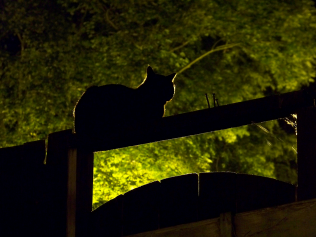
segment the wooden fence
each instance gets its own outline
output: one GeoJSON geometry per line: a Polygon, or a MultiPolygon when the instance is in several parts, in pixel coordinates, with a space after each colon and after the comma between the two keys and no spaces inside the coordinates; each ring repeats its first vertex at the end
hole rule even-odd
{"type": "Polygon", "coordinates": [[[50,178],[48,167],[44,165],[45,153],[45,141],[35,141],[19,146],[8,148],[4,148],[0,149],[0,230],[0,236],[24,236],[25,233],[31,233],[35,236],[44,236],[49,227],[53,218],[49,220],[49,202],[48,197],[50,178]]]}
{"type": "Polygon", "coordinates": [[[152,124],[143,125],[136,130],[122,131],[102,137],[89,139],[72,134],[71,129],[50,134],[48,140],[46,164],[42,164],[45,157],[45,141],[38,141],[11,148],[0,148],[0,236],[42,236],[53,237],[124,236],[155,229],[208,219],[219,215],[224,227],[228,216],[222,213],[228,212],[234,215],[245,211],[293,202],[296,194],[299,201],[316,198],[316,181],[314,172],[316,168],[316,123],[315,92],[299,91],[290,93],[198,111],[164,118],[152,124]],[[120,196],[92,212],[93,152],[192,135],[285,117],[291,113],[298,113],[298,193],[292,185],[265,178],[231,173],[193,174],[168,179],[146,185],[120,196]]]}
{"type": "Polygon", "coordinates": [[[290,203],[295,201],[295,186],[287,183],[264,177],[226,172],[191,174],[164,179],[160,182],[154,182],[135,189],[108,202],[99,208],[92,212],[92,236],[97,237],[106,236],[117,237],[124,236],[190,223],[219,217],[223,213],[231,213],[235,214],[256,209],[270,207],[290,203]]]}

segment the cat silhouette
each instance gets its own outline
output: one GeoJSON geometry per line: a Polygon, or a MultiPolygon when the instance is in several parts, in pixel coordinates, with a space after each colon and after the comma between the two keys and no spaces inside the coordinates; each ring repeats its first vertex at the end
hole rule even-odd
{"type": "Polygon", "coordinates": [[[165,106],[173,97],[175,92],[175,87],[174,80],[177,74],[173,73],[167,76],[156,74],[150,66],[147,67],[147,76],[141,84],[135,89],[118,84],[114,84],[99,86],[92,86],[85,91],[77,103],[74,110],[75,124],[75,133],[85,136],[99,136],[105,133],[115,133],[116,131],[134,128],[144,123],[148,123],[161,118],[164,116],[165,106]]]}

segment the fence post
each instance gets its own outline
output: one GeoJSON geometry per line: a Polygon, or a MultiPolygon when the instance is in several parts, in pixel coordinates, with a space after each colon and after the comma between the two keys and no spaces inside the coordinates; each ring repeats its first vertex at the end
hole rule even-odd
{"type": "Polygon", "coordinates": [[[78,148],[76,153],[77,155],[76,166],[77,164],[76,171],[76,233],[75,237],[90,237],[90,220],[92,208],[93,183],[93,165],[94,157],[93,152],[78,148]]]}
{"type": "Polygon", "coordinates": [[[316,107],[311,107],[309,108],[305,108],[298,112],[297,121],[297,133],[298,165],[298,191],[297,195],[299,201],[309,199],[316,198],[316,172],[315,174],[316,166],[316,107]]]}
{"type": "Polygon", "coordinates": [[[75,137],[71,130],[60,131],[49,135],[48,144],[48,151],[46,164],[49,168],[51,173],[51,182],[52,186],[50,191],[52,223],[51,222],[50,232],[51,236],[70,237],[84,237],[89,236],[89,219],[92,206],[93,165],[93,152],[89,152],[79,148],[78,150],[75,137]]]}

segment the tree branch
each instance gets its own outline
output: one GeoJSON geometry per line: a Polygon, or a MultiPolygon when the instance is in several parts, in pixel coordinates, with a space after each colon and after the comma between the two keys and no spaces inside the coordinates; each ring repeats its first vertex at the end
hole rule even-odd
{"type": "Polygon", "coordinates": [[[225,45],[220,46],[216,47],[218,48],[212,49],[209,51],[205,53],[188,64],[177,72],[177,74],[180,74],[181,73],[192,66],[194,64],[202,59],[208,55],[217,51],[226,50],[233,47],[240,45],[238,44],[227,44],[225,45]]]}
{"type": "Polygon", "coordinates": [[[98,2],[101,8],[105,14],[105,19],[114,29],[118,31],[120,29],[110,20],[109,16],[109,13],[110,9],[109,9],[100,2],[98,2]]]}
{"type": "Polygon", "coordinates": [[[21,37],[20,33],[17,33],[17,35],[21,44],[21,57],[22,55],[23,50],[24,52],[25,47],[22,37],[21,37]]]}
{"type": "Polygon", "coordinates": [[[109,24],[116,30],[119,30],[117,26],[110,20],[109,15],[109,9],[107,9],[106,14],[106,19],[109,24]]]}

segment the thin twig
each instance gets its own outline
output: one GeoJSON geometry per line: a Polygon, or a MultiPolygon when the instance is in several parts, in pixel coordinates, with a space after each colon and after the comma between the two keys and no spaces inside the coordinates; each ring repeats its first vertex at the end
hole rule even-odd
{"type": "Polygon", "coordinates": [[[190,41],[191,40],[187,41],[179,46],[176,47],[170,50],[172,52],[176,51],[187,45],[190,41]]]}
{"type": "Polygon", "coordinates": [[[17,33],[17,35],[20,41],[21,45],[21,55],[22,57],[22,53],[24,50],[25,49],[24,42],[20,34],[21,33],[17,33]]]}
{"type": "Polygon", "coordinates": [[[209,110],[210,109],[210,105],[207,93],[205,93],[206,98],[208,105],[209,110]]]}

